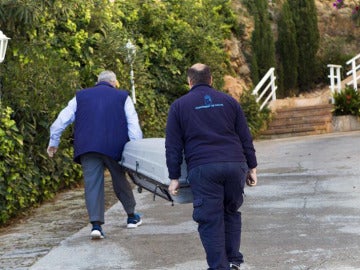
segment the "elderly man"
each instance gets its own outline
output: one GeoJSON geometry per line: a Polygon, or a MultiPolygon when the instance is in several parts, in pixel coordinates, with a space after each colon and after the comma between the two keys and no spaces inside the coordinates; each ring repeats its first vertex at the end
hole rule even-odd
{"type": "Polygon", "coordinates": [[[104,168],[108,169],[111,175],[114,191],[128,216],[127,223],[127,228],[135,228],[142,223],[141,217],[135,211],[136,204],[132,189],[125,176],[125,172],[118,162],[121,158],[123,149],[126,142],[142,138],[142,133],[134,106],[126,90],[116,90],[117,80],[115,73],[111,71],[104,71],[99,74],[97,84],[93,87],[78,91],[76,95],[60,113],[50,129],[50,139],[47,151],[50,158],[57,152],[61,135],[67,126],[75,121],[74,146],[74,161],[81,164],[84,177],[86,205],[92,228],[90,235],[92,239],[100,239],[105,237],[101,225],[105,223],[104,216],[104,168]]]}

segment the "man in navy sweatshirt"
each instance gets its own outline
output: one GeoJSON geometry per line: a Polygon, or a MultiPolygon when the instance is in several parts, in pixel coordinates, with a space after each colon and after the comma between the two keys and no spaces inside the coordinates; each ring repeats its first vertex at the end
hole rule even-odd
{"type": "Polygon", "coordinates": [[[257,162],[252,139],[245,116],[238,102],[230,96],[212,88],[212,75],[208,66],[198,63],[189,68],[187,74],[190,91],[172,104],[169,110],[166,129],[166,160],[170,179],[169,192],[173,195],[177,194],[179,186],[180,169],[184,154],[187,165],[189,181],[193,195],[193,218],[198,224],[198,231],[206,254],[209,270],[219,270],[240,269],[240,265],[243,261],[243,256],[240,252],[241,226],[241,213],[238,211],[243,202],[244,188],[248,172],[253,180],[253,186],[257,181],[256,169],[257,162]]]}
{"type": "Polygon", "coordinates": [[[90,221],[92,223],[91,238],[96,239],[105,238],[101,226],[104,222],[104,168],[108,169],[111,175],[114,191],[128,216],[127,223],[127,228],[135,228],[142,223],[140,216],[135,213],[135,200],[132,189],[125,176],[125,171],[118,163],[121,158],[123,149],[126,142],[142,138],[142,133],[135,108],[126,90],[116,89],[117,81],[115,73],[111,71],[104,71],[99,74],[97,84],[93,87],[78,91],[76,95],[60,113],[50,129],[50,139],[47,151],[50,158],[57,152],[61,135],[67,126],[75,121],[74,146],[74,161],[81,164],[84,176],[85,192],[85,199],[90,221]]]}

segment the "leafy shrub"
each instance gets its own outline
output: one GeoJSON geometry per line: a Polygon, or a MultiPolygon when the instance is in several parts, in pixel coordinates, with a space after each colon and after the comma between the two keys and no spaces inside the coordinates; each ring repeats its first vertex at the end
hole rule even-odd
{"type": "Polygon", "coordinates": [[[270,111],[269,109],[265,107],[260,111],[260,106],[256,101],[256,96],[252,95],[251,91],[244,91],[240,98],[240,103],[247,119],[250,130],[253,137],[254,138],[256,138],[260,133],[260,132],[266,128],[271,116],[270,111]]]}
{"type": "MultiPolygon", "coordinates": [[[[0,182],[0,189],[8,194],[3,203],[7,205],[2,210],[0,224],[4,222],[10,217],[14,216],[27,208],[35,205],[53,197],[59,190],[79,184],[81,177],[81,172],[78,166],[72,162],[72,150],[71,129],[63,133],[60,152],[53,159],[49,159],[46,153],[49,135],[49,126],[55,119],[58,113],[66,104],[70,96],[74,95],[78,78],[77,73],[66,67],[61,59],[55,54],[43,49],[42,51],[47,57],[38,57],[37,51],[28,49],[27,53],[14,57],[10,65],[6,66],[6,73],[3,90],[2,103],[13,109],[2,112],[14,123],[12,127],[7,126],[8,132],[12,137],[4,139],[3,143],[8,144],[10,139],[15,140],[13,136],[18,135],[16,150],[9,150],[3,153],[7,171],[1,175],[5,180],[0,182]],[[23,60],[31,57],[31,63],[23,60]],[[11,155],[11,151],[17,152],[11,155]],[[60,80],[60,76],[65,80],[60,80]],[[16,155],[20,158],[15,159],[16,155]]],[[[6,117],[0,120],[5,121],[6,117]]]]}
{"type": "Polygon", "coordinates": [[[335,107],[334,112],[335,115],[349,115],[360,116],[360,93],[352,87],[350,86],[346,86],[345,90],[334,94],[335,107]]]}
{"type": "Polygon", "coordinates": [[[20,210],[29,206],[35,198],[34,193],[38,192],[32,187],[30,179],[31,177],[31,171],[27,165],[23,149],[23,139],[16,125],[15,121],[11,118],[11,113],[14,111],[9,107],[0,107],[0,189],[0,224],[6,221],[20,210]]]}
{"type": "Polygon", "coordinates": [[[139,119],[141,127],[145,137],[165,137],[165,129],[168,111],[169,107],[169,103],[164,95],[151,90],[144,90],[139,93],[136,106],[137,111],[139,115],[139,119]]]}
{"type": "MultiPolygon", "coordinates": [[[[345,67],[348,65],[345,63],[354,56],[347,53],[342,49],[344,44],[348,43],[345,37],[330,36],[330,37],[327,36],[322,39],[322,50],[319,55],[319,59],[318,66],[320,73],[317,79],[317,83],[324,83],[329,84],[329,69],[328,64],[336,64],[345,67]]],[[[340,70],[342,78],[346,78],[347,68],[343,68],[340,70]]]]}

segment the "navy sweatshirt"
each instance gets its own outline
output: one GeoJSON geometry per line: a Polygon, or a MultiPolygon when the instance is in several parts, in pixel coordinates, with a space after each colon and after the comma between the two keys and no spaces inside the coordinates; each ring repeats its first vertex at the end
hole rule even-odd
{"type": "Polygon", "coordinates": [[[80,156],[85,153],[94,152],[103,154],[112,158],[117,161],[121,159],[123,148],[126,142],[129,141],[126,115],[124,110],[125,102],[128,96],[127,91],[115,89],[109,82],[99,82],[96,86],[76,92],[77,110],[75,115],[74,150],[74,161],[80,163],[80,156]]]}
{"type": "Polygon", "coordinates": [[[235,99],[228,95],[214,89],[210,86],[206,84],[194,85],[187,94],[174,101],[169,110],[166,128],[166,138],[165,142],[166,152],[166,160],[170,179],[179,179],[181,172],[180,168],[184,154],[188,171],[197,166],[210,163],[219,162],[247,162],[249,168],[255,168],[257,163],[253,141],[247,123],[247,121],[239,103],[235,99]]]}

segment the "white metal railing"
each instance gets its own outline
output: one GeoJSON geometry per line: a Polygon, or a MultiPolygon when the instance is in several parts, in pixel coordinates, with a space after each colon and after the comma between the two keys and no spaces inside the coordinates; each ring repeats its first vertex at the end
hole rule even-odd
{"type": "Polygon", "coordinates": [[[329,64],[330,65],[326,65],[330,68],[330,75],[327,77],[330,78],[330,85],[331,93],[340,92],[341,92],[341,70],[342,66],[341,65],[337,65],[329,64]]]}
{"type": "Polygon", "coordinates": [[[334,102],[333,96],[335,92],[341,92],[341,87],[342,89],[341,82],[341,70],[342,66],[341,65],[337,65],[329,64],[330,65],[326,65],[330,68],[330,75],[327,77],[330,78],[330,82],[331,98],[333,104],[334,102]]]}
{"type": "Polygon", "coordinates": [[[276,78],[274,72],[275,74],[275,68],[271,67],[268,71],[256,86],[253,91],[252,94],[257,96],[256,101],[256,102],[260,103],[261,101],[260,110],[262,110],[266,104],[269,102],[270,98],[272,98],[272,100],[276,100],[276,93],[277,87],[275,83],[276,78]]]}
{"type": "Polygon", "coordinates": [[[336,65],[330,64],[326,66],[328,66],[330,70],[330,75],[329,73],[328,78],[330,78],[330,83],[331,97],[332,103],[334,103],[334,99],[333,97],[336,92],[340,93],[342,91],[342,87],[344,87],[344,85],[352,85],[352,87],[356,90],[358,90],[358,82],[360,78],[360,64],[356,61],[360,61],[360,54],[359,54],[346,62],[347,65],[351,65],[351,69],[345,74],[349,77],[342,81],[341,76],[341,70],[342,66],[340,65],[336,65]]]}
{"type": "Polygon", "coordinates": [[[345,63],[348,65],[351,65],[351,69],[345,74],[348,76],[352,76],[352,80],[345,85],[350,85],[352,84],[354,89],[357,90],[358,90],[358,80],[360,79],[360,75],[357,75],[357,74],[360,69],[360,64],[358,64],[360,61],[360,54],[359,54],[345,63]]]}

